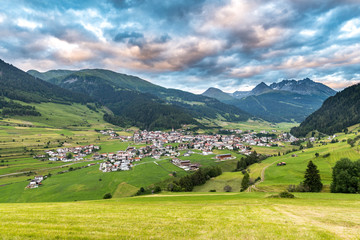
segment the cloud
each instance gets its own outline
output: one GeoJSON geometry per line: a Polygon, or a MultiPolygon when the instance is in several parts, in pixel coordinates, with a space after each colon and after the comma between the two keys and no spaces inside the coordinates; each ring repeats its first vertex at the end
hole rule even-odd
{"type": "Polygon", "coordinates": [[[218,87],[227,91],[248,89],[262,81],[269,83],[287,78],[302,78],[309,77],[335,87],[336,89],[347,86],[359,80],[360,46],[360,6],[356,0],[337,0],[321,1],[299,0],[221,0],[217,1],[207,0],[192,1],[188,0],[163,1],[159,0],[111,0],[99,2],[94,0],[84,1],[35,1],[26,1],[4,2],[0,16],[0,51],[3,59],[26,70],[33,68],[44,71],[56,68],[76,69],[85,68],[106,68],[116,71],[140,76],[162,86],[183,89],[198,93],[209,87],[218,87]]]}

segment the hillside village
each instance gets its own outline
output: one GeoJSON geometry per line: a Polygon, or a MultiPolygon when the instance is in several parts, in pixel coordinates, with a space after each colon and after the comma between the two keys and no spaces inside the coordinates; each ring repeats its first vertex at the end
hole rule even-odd
{"type": "MultiPolygon", "coordinates": [[[[177,157],[181,156],[180,151],[185,151],[182,156],[185,157],[195,154],[201,154],[205,156],[214,154],[213,149],[236,151],[245,155],[250,155],[252,152],[250,146],[262,146],[269,147],[276,146],[280,142],[294,142],[300,140],[288,133],[282,133],[278,135],[265,131],[259,133],[253,132],[244,132],[240,130],[228,130],[231,135],[224,135],[220,134],[212,135],[194,135],[184,131],[173,131],[169,132],[155,131],[139,131],[134,133],[133,136],[118,136],[115,132],[108,130],[101,130],[102,134],[111,135],[113,139],[119,139],[125,142],[132,142],[135,144],[146,144],[148,145],[137,148],[134,146],[128,147],[125,151],[121,151],[106,153],[96,153],[92,156],[94,160],[105,160],[99,165],[99,170],[104,172],[121,171],[130,170],[134,163],[139,161],[143,158],[148,157],[158,160],[163,156],[171,158],[171,162],[175,165],[185,170],[196,170],[201,166],[196,163],[192,163],[188,160],[181,160],[177,157]],[[197,152],[191,151],[196,149],[197,152]],[[175,143],[177,145],[170,145],[175,143]]],[[[215,157],[218,161],[234,158],[229,154],[222,154],[215,157]]]]}

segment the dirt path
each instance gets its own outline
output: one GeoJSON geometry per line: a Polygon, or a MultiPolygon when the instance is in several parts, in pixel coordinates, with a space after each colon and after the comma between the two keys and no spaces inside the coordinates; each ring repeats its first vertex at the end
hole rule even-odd
{"type": "Polygon", "coordinates": [[[277,162],[279,161],[277,160],[273,162],[263,168],[261,172],[261,180],[248,187],[249,188],[245,191],[247,192],[251,192],[252,190],[257,191],[264,191],[259,189],[255,186],[257,185],[263,182],[264,182],[265,178],[265,172],[267,168],[271,166],[277,162]]]}

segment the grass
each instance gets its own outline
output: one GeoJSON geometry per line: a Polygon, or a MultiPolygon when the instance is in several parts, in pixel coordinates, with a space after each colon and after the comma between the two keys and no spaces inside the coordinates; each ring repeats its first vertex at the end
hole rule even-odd
{"type": "Polygon", "coordinates": [[[248,131],[252,130],[257,131],[263,131],[261,130],[269,131],[273,130],[280,131],[284,131],[289,132],[291,128],[300,125],[297,123],[290,123],[286,122],[280,123],[272,123],[261,120],[249,120],[245,122],[236,123],[224,122],[217,122],[218,125],[221,126],[226,129],[240,129],[244,131],[246,130],[248,131]]]}
{"type": "Polygon", "coordinates": [[[293,184],[299,184],[304,178],[304,174],[308,163],[311,159],[316,164],[320,172],[322,181],[325,186],[325,190],[329,190],[329,186],[332,180],[332,168],[339,159],[344,158],[348,158],[352,160],[356,160],[360,159],[360,155],[357,151],[357,147],[352,148],[345,142],[340,142],[326,145],[317,145],[316,147],[295,152],[285,155],[277,157],[271,157],[259,164],[255,164],[250,167],[250,171],[251,177],[255,178],[261,176],[261,172],[264,167],[268,167],[265,172],[265,181],[257,186],[259,188],[268,191],[281,191],[287,188],[288,185],[293,184]],[[285,166],[276,166],[276,162],[284,162],[288,164],[285,166]],[[319,153],[320,157],[315,157],[315,153],[319,153]],[[323,156],[330,153],[330,156],[326,157],[323,156]],[[294,153],[297,157],[291,157],[294,153]]]}
{"type": "Polygon", "coordinates": [[[62,174],[55,175],[43,181],[43,185],[36,189],[24,189],[28,182],[22,181],[0,187],[1,193],[0,198],[0,202],[40,202],[45,201],[49,202],[60,201],[88,200],[97,199],[101,199],[105,193],[115,194],[115,196],[124,196],[132,195],[127,192],[121,192],[121,190],[126,190],[131,189],[131,194],[135,188],[138,189],[143,186],[148,186],[155,183],[163,181],[171,177],[170,174],[176,170],[178,176],[184,176],[185,172],[167,161],[162,161],[157,165],[152,162],[136,166],[131,171],[125,171],[105,173],[101,172],[97,164],[93,166],[86,168],[62,174]],[[125,183],[128,185],[119,188],[119,184],[125,183]]]}
{"type": "Polygon", "coordinates": [[[357,239],[360,234],[360,199],[358,195],[331,194],[296,194],[296,199],[280,199],[266,198],[271,194],[260,193],[170,194],[165,193],[161,195],[154,195],[146,197],[63,203],[7,204],[0,204],[0,238],[5,239],[147,239],[312,239],[357,239]]]}
{"type": "Polygon", "coordinates": [[[216,192],[225,192],[224,187],[228,185],[232,188],[232,192],[239,192],[241,187],[241,183],[243,176],[244,175],[240,172],[224,172],[223,174],[215,178],[213,178],[208,181],[203,185],[199,186],[196,186],[193,191],[196,192],[208,192],[211,190],[216,190],[216,192]]]}

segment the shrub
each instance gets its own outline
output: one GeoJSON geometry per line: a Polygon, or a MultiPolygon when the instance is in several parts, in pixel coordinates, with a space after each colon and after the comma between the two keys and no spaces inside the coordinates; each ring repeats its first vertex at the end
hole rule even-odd
{"type": "Polygon", "coordinates": [[[208,192],[217,192],[215,191],[217,190],[213,189],[208,192]]]}
{"type": "Polygon", "coordinates": [[[282,192],[279,194],[280,199],[281,198],[295,198],[295,196],[293,194],[286,191],[282,192]]]}
{"type": "Polygon", "coordinates": [[[231,192],[232,191],[232,187],[228,185],[227,184],[224,188],[224,191],[227,192],[231,192]]]}
{"type": "Polygon", "coordinates": [[[111,199],[112,198],[112,194],[110,193],[106,193],[103,197],[103,199],[111,199]]]}

